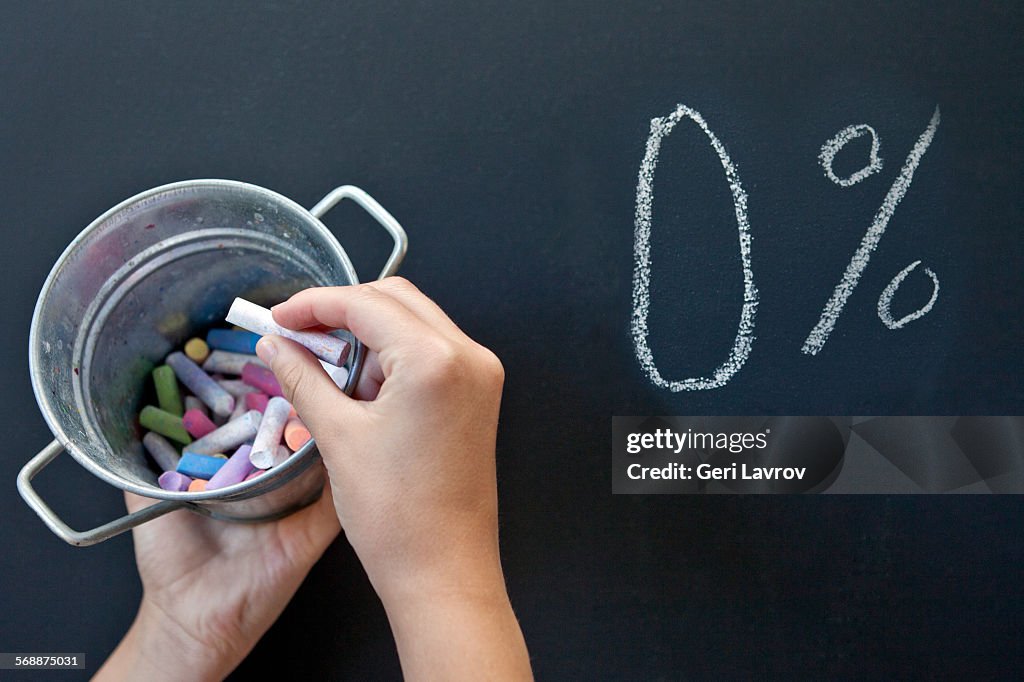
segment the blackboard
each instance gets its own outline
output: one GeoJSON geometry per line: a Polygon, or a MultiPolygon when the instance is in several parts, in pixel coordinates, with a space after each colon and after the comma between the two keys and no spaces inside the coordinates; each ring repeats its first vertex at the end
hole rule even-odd
{"type": "MultiPolygon", "coordinates": [[[[411,240],[404,273],[441,304],[470,335],[497,351],[507,370],[498,451],[502,549],[508,584],[539,677],[546,679],[638,679],[1006,675],[1020,666],[1021,504],[1018,498],[612,496],[608,465],[613,414],[999,415],[1023,411],[1021,290],[1024,285],[1021,42],[1024,14],[1015,3],[592,3],[38,3],[0,8],[4,245],[0,252],[6,332],[2,352],[4,435],[0,650],[85,651],[93,671],[131,621],[140,591],[128,536],[86,550],[67,547],[49,533],[14,493],[16,471],[51,438],[31,395],[26,358],[31,307],[50,266],[75,234],[104,210],[141,190],[181,179],[211,177],[252,181],[310,207],[335,185],[353,183],[369,191],[405,225],[411,240]],[[747,362],[719,389],[675,392],[654,385],[637,358],[632,323],[637,192],[653,119],[670,116],[680,104],[698,113],[727,153],[745,193],[758,314],[747,362]],[[941,122],[825,345],[813,356],[800,351],[909,154],[939,110],[941,122]],[[819,159],[823,145],[847,127],[865,125],[877,134],[882,170],[846,188],[829,179],[819,159]],[[926,266],[941,283],[932,311],[895,331],[880,322],[876,302],[897,273],[920,259],[891,300],[897,318],[925,305],[933,290],[926,266]]],[[[665,378],[702,376],[723,362],[734,340],[744,295],[733,193],[710,137],[687,117],[662,142],[653,183],[649,345],[665,378]]],[[[340,538],[238,673],[239,680],[263,670],[326,679],[395,678],[400,672],[384,614],[348,545],[340,538]]],[[[119,515],[121,496],[63,457],[38,480],[42,494],[81,528],[119,515]]],[[[389,249],[386,236],[355,209],[336,210],[328,220],[365,279],[377,272],[389,249]]],[[[846,178],[868,163],[872,136],[860,134],[834,156],[834,175],[846,178]]]]}

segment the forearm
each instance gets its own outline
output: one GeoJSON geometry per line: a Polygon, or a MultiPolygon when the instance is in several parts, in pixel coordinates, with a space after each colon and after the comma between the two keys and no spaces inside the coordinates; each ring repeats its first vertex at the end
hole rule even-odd
{"type": "Polygon", "coordinates": [[[224,652],[205,645],[173,623],[155,607],[144,600],[134,621],[123,639],[94,677],[94,682],[111,682],[140,679],[154,682],[222,680],[240,663],[245,653],[224,652]]]}

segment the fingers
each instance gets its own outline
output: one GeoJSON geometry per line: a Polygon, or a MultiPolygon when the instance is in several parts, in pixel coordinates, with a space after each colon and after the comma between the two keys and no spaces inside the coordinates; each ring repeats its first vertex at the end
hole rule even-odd
{"type": "Polygon", "coordinates": [[[376,398],[385,379],[380,363],[377,351],[368,351],[364,357],[364,363],[357,383],[352,395],[358,400],[371,401],[376,398]]]}
{"type": "Polygon", "coordinates": [[[314,355],[300,345],[282,337],[271,335],[262,337],[256,347],[257,355],[270,367],[280,384],[285,397],[291,403],[314,434],[332,432],[336,423],[345,423],[345,412],[352,409],[354,401],[336,386],[314,355]]]}
{"type": "Polygon", "coordinates": [[[366,285],[394,297],[425,322],[443,333],[457,334],[461,337],[463,333],[435,302],[423,293],[413,284],[404,278],[392,276],[381,280],[370,282],[366,285]]]}
{"type": "Polygon", "coordinates": [[[347,329],[370,348],[376,350],[404,348],[414,349],[418,340],[431,332],[430,326],[395,298],[368,285],[315,288],[302,291],[272,309],[275,322],[291,329],[304,329],[318,324],[330,327],[347,329]]]}

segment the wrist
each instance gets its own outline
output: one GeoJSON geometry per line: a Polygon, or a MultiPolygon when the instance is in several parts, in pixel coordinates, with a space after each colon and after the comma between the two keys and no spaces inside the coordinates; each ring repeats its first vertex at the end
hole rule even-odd
{"type": "Polygon", "coordinates": [[[462,608],[471,609],[479,607],[487,608],[508,604],[507,592],[500,572],[496,575],[469,574],[465,572],[459,572],[462,579],[450,573],[442,577],[420,577],[414,580],[405,580],[399,584],[391,584],[385,589],[377,590],[388,616],[401,616],[408,613],[424,613],[437,608],[462,608]]]}
{"type": "Polygon", "coordinates": [[[415,591],[405,590],[387,596],[385,606],[406,679],[430,678],[454,680],[498,679],[531,680],[529,657],[499,569],[497,578],[490,572],[486,575],[467,576],[470,581],[457,585],[447,581],[425,583],[415,591]]]}
{"type": "Polygon", "coordinates": [[[392,570],[385,577],[374,580],[374,586],[394,627],[409,621],[427,619],[441,612],[454,613],[460,611],[490,610],[507,607],[509,602],[499,557],[495,552],[481,552],[461,557],[454,553],[440,560],[414,562],[415,569],[392,570]]]}
{"type": "Polygon", "coordinates": [[[459,603],[477,603],[507,598],[496,538],[488,534],[471,540],[464,537],[460,542],[440,543],[429,551],[411,552],[399,559],[393,555],[366,568],[375,589],[387,611],[428,607],[444,599],[459,603]]]}
{"type": "Polygon", "coordinates": [[[159,604],[144,595],[137,619],[143,650],[154,660],[160,661],[165,670],[174,669],[193,679],[222,679],[242,661],[255,642],[234,642],[214,632],[214,628],[199,628],[198,632],[176,619],[159,604]],[[210,634],[204,637],[203,632],[210,634]]]}
{"type": "Polygon", "coordinates": [[[242,661],[245,652],[236,653],[233,647],[226,647],[221,643],[205,643],[170,616],[159,606],[144,597],[134,621],[122,641],[96,676],[97,680],[144,679],[156,681],[161,680],[221,680],[242,661]]]}

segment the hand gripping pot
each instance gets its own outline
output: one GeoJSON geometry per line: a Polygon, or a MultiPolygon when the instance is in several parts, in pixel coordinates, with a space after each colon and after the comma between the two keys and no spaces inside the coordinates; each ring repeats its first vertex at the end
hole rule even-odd
{"type": "MultiPolygon", "coordinates": [[[[30,330],[29,366],[37,404],[56,439],[26,464],[18,476],[18,489],[27,503],[56,535],[75,546],[91,545],[174,510],[184,509],[223,520],[254,522],[280,518],[315,501],[323,491],[324,471],[312,439],[283,464],[252,480],[209,492],[171,492],[159,488],[156,474],[147,464],[136,419],[151,370],[190,337],[222,321],[236,295],[269,306],[306,287],[357,284],[357,275],[345,251],[319,219],[342,199],[353,199],[390,233],[395,245],[379,277],[394,275],[407,250],[407,237],[398,222],[364,191],[349,185],[335,189],[309,211],[271,190],[240,182],[224,180],[191,180],[158,187],[126,200],[99,217],[72,241],[53,267],[39,295],[30,330]],[[92,530],[75,531],[58,517],[31,486],[33,477],[65,450],[85,469],[115,487],[159,501],[92,530]]],[[[354,338],[346,392],[351,393],[357,381],[366,349],[354,338]]]]}

